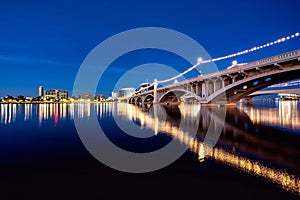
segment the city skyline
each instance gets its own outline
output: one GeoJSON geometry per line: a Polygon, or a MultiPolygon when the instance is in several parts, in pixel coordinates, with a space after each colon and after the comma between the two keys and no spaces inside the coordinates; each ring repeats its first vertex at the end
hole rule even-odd
{"type": "MultiPolygon", "coordinates": [[[[46,88],[57,88],[66,90],[71,94],[75,76],[82,62],[91,50],[101,42],[113,35],[126,30],[141,27],[163,27],[179,31],[191,37],[201,44],[213,58],[233,53],[283,37],[298,32],[300,14],[296,11],[300,5],[299,1],[242,1],[222,1],[217,4],[206,1],[186,1],[182,3],[167,1],[155,1],[145,4],[139,1],[128,1],[124,2],[112,1],[77,3],[55,1],[51,2],[36,2],[26,3],[21,1],[2,3],[0,19],[3,30],[0,34],[0,63],[2,71],[0,78],[0,96],[13,95],[35,96],[37,86],[42,85],[46,88]]],[[[114,82],[134,66],[154,62],[165,64],[179,71],[183,71],[191,66],[185,61],[169,54],[151,50],[146,50],[142,52],[133,52],[117,60],[109,68],[104,79],[104,84],[99,87],[98,93],[110,92],[114,90],[114,82]]],[[[235,58],[239,63],[248,62],[299,48],[300,42],[298,38],[273,47],[266,48],[256,52],[235,58]]],[[[137,87],[142,79],[152,81],[147,74],[137,78],[133,77],[130,83],[121,87],[137,87]]],[[[233,59],[228,59],[217,63],[218,69],[224,69],[230,65],[233,59]]],[[[164,72],[166,78],[168,73],[164,72]]]]}

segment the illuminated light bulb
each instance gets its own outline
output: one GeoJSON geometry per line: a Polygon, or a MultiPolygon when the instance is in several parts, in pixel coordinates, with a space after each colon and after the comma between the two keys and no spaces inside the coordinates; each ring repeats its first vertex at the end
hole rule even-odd
{"type": "Polygon", "coordinates": [[[266,46],[270,46],[269,42],[268,44],[267,42],[266,46]]]}
{"type": "Polygon", "coordinates": [[[281,41],[281,39],[279,39],[278,38],[277,43],[280,43],[281,41]]]}
{"type": "Polygon", "coordinates": [[[263,46],[260,46],[260,48],[263,48],[263,46]]]}
{"type": "Polygon", "coordinates": [[[294,38],[296,36],[292,35],[291,38],[294,38]]]}
{"type": "Polygon", "coordinates": [[[299,36],[299,32],[298,31],[295,35],[297,38],[299,36]]]}
{"type": "Polygon", "coordinates": [[[235,60],[233,62],[232,60],[232,65],[237,65],[238,62],[235,60]]]}
{"type": "Polygon", "coordinates": [[[290,39],[289,35],[287,38],[286,36],[286,40],[289,40],[290,39]]]}
{"type": "Polygon", "coordinates": [[[274,44],[277,44],[277,41],[274,41],[274,44]]]}
{"type": "Polygon", "coordinates": [[[286,39],[285,38],[281,38],[281,40],[283,43],[286,39]]]}
{"type": "Polygon", "coordinates": [[[263,45],[264,49],[266,46],[267,45],[263,45]]]}
{"type": "Polygon", "coordinates": [[[271,42],[270,45],[273,45],[275,43],[271,42]]]}
{"type": "Polygon", "coordinates": [[[199,57],[197,60],[197,62],[198,64],[203,62],[203,58],[199,57]]]}

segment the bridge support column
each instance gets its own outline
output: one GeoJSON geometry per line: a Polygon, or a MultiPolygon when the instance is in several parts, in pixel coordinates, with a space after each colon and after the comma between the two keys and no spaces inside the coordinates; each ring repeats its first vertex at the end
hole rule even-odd
{"type": "Polygon", "coordinates": [[[203,83],[201,84],[202,88],[202,95],[201,96],[202,98],[207,97],[207,84],[205,83],[203,83]]]}
{"type": "Polygon", "coordinates": [[[216,80],[213,80],[212,83],[212,93],[216,92],[217,88],[216,87],[216,80]]]}
{"type": "Polygon", "coordinates": [[[197,82],[195,88],[196,92],[195,90],[196,95],[200,96],[199,95],[199,91],[198,84],[197,82]]]}
{"type": "Polygon", "coordinates": [[[157,104],[158,103],[157,90],[158,82],[157,84],[157,79],[155,79],[154,82],[154,93],[153,97],[154,95],[153,104],[157,104]]]}
{"type": "Polygon", "coordinates": [[[222,78],[221,79],[222,86],[220,87],[224,88],[225,86],[225,80],[226,79],[222,78]]]}

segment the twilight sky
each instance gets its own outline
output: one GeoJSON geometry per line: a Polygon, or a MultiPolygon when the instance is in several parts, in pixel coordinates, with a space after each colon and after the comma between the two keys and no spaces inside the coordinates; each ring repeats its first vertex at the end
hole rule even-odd
{"type": "MultiPolygon", "coordinates": [[[[153,0],[149,1],[135,0],[66,1],[13,1],[2,1],[0,8],[0,96],[22,94],[26,96],[37,96],[37,86],[42,85],[47,89],[64,89],[71,92],[76,74],[83,60],[93,48],[106,39],[118,33],[129,29],[143,27],[162,27],[176,30],[191,37],[204,47],[213,58],[233,53],[266,43],[274,40],[300,31],[300,14],[299,10],[300,0],[287,0],[283,1],[275,0],[266,1],[258,0],[232,1],[193,0],[178,1],[172,0],[153,0]]],[[[190,66],[186,61],[164,52],[148,50],[148,51],[131,53],[121,58],[112,64],[103,78],[103,82],[97,92],[106,94],[113,90],[115,83],[125,72],[138,65],[157,62],[167,65],[179,71],[183,71],[190,66]]],[[[238,62],[247,62],[291,50],[300,49],[300,39],[299,38],[243,56],[235,58],[238,62]]],[[[148,77],[146,72],[144,76],[134,77],[121,87],[136,87],[141,80],[153,81],[153,75],[148,77]]],[[[230,59],[216,63],[219,69],[223,69],[230,65],[233,59],[230,59]]],[[[168,77],[168,72],[162,72],[158,75],[164,74],[168,77]]]]}

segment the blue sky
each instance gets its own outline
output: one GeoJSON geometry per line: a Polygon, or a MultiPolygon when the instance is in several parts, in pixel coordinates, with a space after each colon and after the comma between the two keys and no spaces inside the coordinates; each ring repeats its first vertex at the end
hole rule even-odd
{"type": "MultiPolygon", "coordinates": [[[[38,86],[42,85],[47,89],[57,88],[72,91],[74,80],[81,63],[91,50],[101,42],[113,35],[129,29],[141,27],[163,27],[179,31],[191,37],[201,44],[212,57],[217,57],[232,53],[271,41],[300,31],[300,0],[270,1],[253,0],[239,1],[192,1],[188,0],[182,1],[167,0],[137,1],[118,1],[114,0],[104,1],[12,1],[1,1],[0,12],[0,23],[1,27],[0,36],[0,97],[8,94],[15,95],[22,94],[28,96],[36,96],[38,86]]],[[[180,59],[158,52],[150,51],[151,59],[149,59],[149,52],[139,53],[116,61],[107,72],[104,84],[99,87],[99,92],[109,92],[115,87],[112,78],[120,77],[127,71],[138,64],[150,62],[157,62],[169,65],[179,71],[184,71],[188,64],[180,59]]],[[[236,58],[240,62],[246,62],[286,51],[300,48],[300,39],[294,39],[279,45],[236,58]]],[[[229,59],[215,64],[221,69],[228,67],[232,60],[229,59]]]]}

